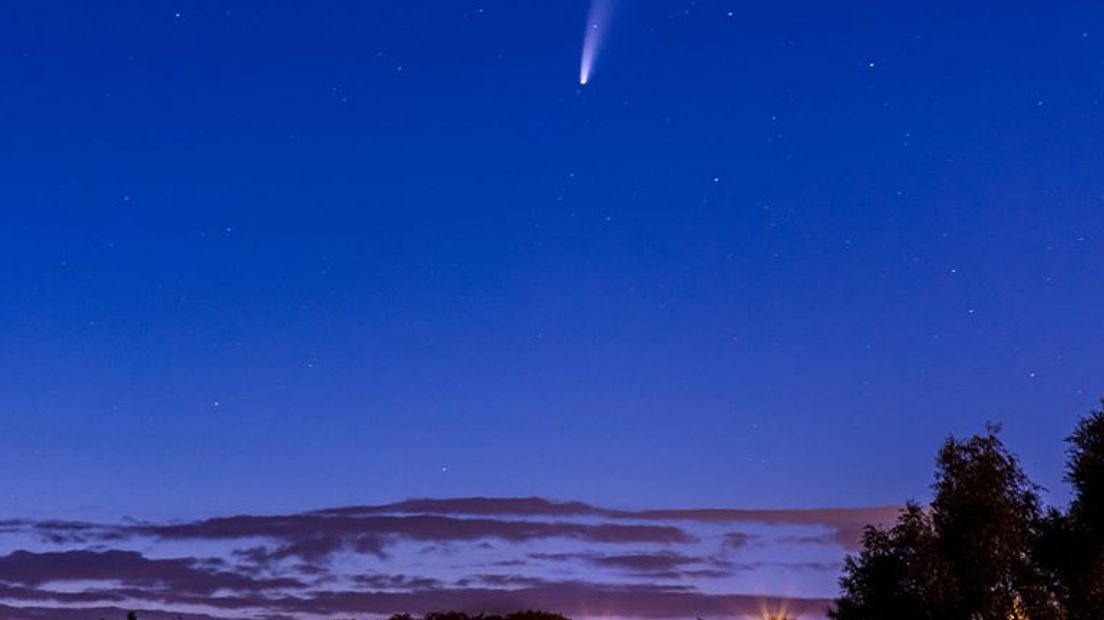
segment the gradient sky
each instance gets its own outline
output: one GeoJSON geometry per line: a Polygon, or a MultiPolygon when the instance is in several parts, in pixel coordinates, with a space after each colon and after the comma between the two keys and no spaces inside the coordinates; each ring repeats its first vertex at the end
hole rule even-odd
{"type": "Polygon", "coordinates": [[[1055,502],[1063,501],[1061,440],[1104,390],[1104,6],[1089,2],[751,3],[728,0],[622,0],[614,10],[588,86],[577,83],[589,2],[492,0],[267,2],[15,0],[0,19],[0,417],[0,517],[173,519],[388,503],[411,497],[540,496],[625,508],[691,507],[804,508],[882,506],[926,497],[934,452],[947,434],[978,432],[988,420],[1005,423],[1004,438],[1055,502]]]}

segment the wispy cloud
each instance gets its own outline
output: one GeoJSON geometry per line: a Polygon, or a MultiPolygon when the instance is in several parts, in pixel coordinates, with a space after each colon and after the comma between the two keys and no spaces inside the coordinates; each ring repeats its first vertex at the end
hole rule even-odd
{"type": "Polygon", "coordinates": [[[148,590],[171,590],[182,593],[209,595],[220,590],[259,592],[302,587],[303,583],[296,579],[288,578],[261,579],[234,572],[209,568],[223,564],[218,560],[209,560],[205,563],[195,559],[149,559],[136,552],[114,550],[110,551],[71,551],[40,553],[17,551],[0,558],[0,582],[37,587],[49,582],[84,581],[108,581],[125,583],[132,587],[148,590]]]}
{"type": "Polygon", "coordinates": [[[534,498],[467,498],[444,500],[412,500],[386,505],[342,507],[287,515],[247,515],[172,523],[146,522],[100,523],[52,520],[8,520],[0,526],[0,604],[14,609],[2,618],[48,620],[96,615],[96,610],[129,607],[187,612],[190,618],[307,618],[322,614],[380,614],[455,609],[485,613],[537,606],[569,614],[653,618],[752,612],[765,600],[784,594],[793,600],[789,612],[822,616],[845,548],[864,524],[889,522],[896,508],[792,510],[675,509],[627,510],[534,498]]]}

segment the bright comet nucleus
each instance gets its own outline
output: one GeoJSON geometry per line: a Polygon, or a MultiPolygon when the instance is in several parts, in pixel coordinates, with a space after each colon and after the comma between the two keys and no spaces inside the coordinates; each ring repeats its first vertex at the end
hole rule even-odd
{"type": "Polygon", "coordinates": [[[582,51],[579,79],[580,85],[586,85],[590,80],[594,69],[597,56],[606,33],[613,10],[613,6],[616,0],[592,0],[588,16],[582,51]]]}

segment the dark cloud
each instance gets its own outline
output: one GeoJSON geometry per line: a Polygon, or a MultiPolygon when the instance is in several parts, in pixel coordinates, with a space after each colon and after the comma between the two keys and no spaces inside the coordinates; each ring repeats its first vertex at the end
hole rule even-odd
{"type": "Polygon", "coordinates": [[[751,571],[760,570],[766,568],[782,568],[790,570],[813,571],[829,571],[836,572],[842,567],[842,562],[774,562],[762,561],[760,562],[736,562],[729,565],[733,571],[751,571]]]}
{"type": "Polygon", "coordinates": [[[31,525],[31,522],[21,519],[0,519],[0,533],[20,531],[25,528],[31,525]]]}
{"type": "Polygon", "coordinates": [[[298,559],[305,565],[316,567],[326,563],[331,555],[340,551],[350,551],[365,555],[374,555],[382,559],[386,557],[384,550],[385,541],[382,537],[370,535],[359,536],[354,534],[342,533],[333,534],[322,530],[316,534],[297,539],[292,539],[271,549],[261,546],[237,550],[233,553],[238,557],[250,563],[265,566],[286,559],[298,559]]]}
{"type": "Polygon", "coordinates": [[[91,589],[77,592],[53,591],[30,587],[9,585],[0,583],[0,599],[12,601],[26,601],[38,604],[47,603],[61,603],[70,604],[114,602],[124,600],[125,596],[121,592],[97,590],[91,589]]]}
{"type": "Polygon", "coordinates": [[[428,590],[440,588],[444,585],[439,579],[418,576],[382,574],[371,574],[367,575],[357,575],[353,579],[357,584],[365,586],[374,590],[428,590]]]}
{"type": "Polygon", "coordinates": [[[713,578],[731,575],[731,571],[727,570],[728,562],[720,558],[692,556],[673,552],[654,552],[650,553],[616,554],[577,553],[532,553],[528,555],[531,560],[573,563],[585,563],[595,566],[617,570],[626,573],[670,580],[690,578],[713,578]]]}
{"type": "Polygon", "coordinates": [[[463,578],[457,581],[457,585],[461,587],[469,587],[473,585],[481,585],[495,587],[530,587],[547,584],[546,580],[535,577],[513,575],[491,574],[482,574],[463,578]]]}
{"type": "Polygon", "coordinates": [[[821,618],[831,602],[824,599],[795,599],[784,601],[774,598],[749,595],[723,595],[702,593],[684,588],[649,585],[623,586],[574,582],[559,582],[510,589],[488,588],[461,588],[400,593],[362,592],[321,592],[308,599],[287,601],[298,612],[337,614],[369,613],[388,614],[400,610],[412,613],[427,613],[435,610],[450,609],[475,613],[504,613],[518,609],[537,608],[552,609],[570,616],[584,617],[594,615],[646,618],[666,618],[715,615],[729,617],[759,613],[763,606],[774,609],[785,607],[794,615],[803,614],[821,618]]]}
{"type": "Polygon", "coordinates": [[[663,552],[661,553],[643,553],[599,556],[589,559],[592,563],[601,566],[641,573],[653,573],[669,571],[688,565],[699,564],[703,562],[701,558],[692,557],[672,552],[663,552]]]}
{"type": "Polygon", "coordinates": [[[601,515],[602,510],[581,502],[559,502],[537,497],[519,498],[492,498],[475,497],[471,498],[439,499],[413,499],[390,504],[376,505],[354,506],[318,511],[314,514],[332,515],[383,514],[387,513],[402,514],[453,514],[495,516],[546,516],[561,517],[595,515],[601,515]]]}
{"type": "Polygon", "coordinates": [[[252,592],[299,587],[303,586],[302,582],[291,578],[259,579],[233,572],[211,570],[190,558],[166,559],[149,559],[136,552],[114,550],[101,552],[89,551],[73,551],[38,553],[16,551],[0,558],[0,581],[12,584],[36,587],[48,582],[75,581],[115,581],[135,587],[149,589],[170,589],[176,592],[206,595],[222,590],[252,592]]]}
{"type": "Polygon", "coordinates": [[[802,544],[825,545],[833,545],[841,547],[848,551],[857,551],[861,546],[863,526],[857,524],[849,527],[842,527],[823,534],[804,536],[793,536],[783,537],[780,541],[802,544]]]}
{"type": "MultiPolygon", "coordinates": [[[[141,607],[171,611],[175,607],[203,605],[253,619],[260,609],[265,618],[295,618],[302,614],[321,615],[419,613],[448,609],[477,613],[501,613],[519,609],[544,608],[579,617],[593,614],[645,618],[664,618],[699,615],[753,613],[765,603],[782,605],[757,596],[705,594],[687,585],[617,585],[574,581],[560,582],[510,575],[479,575],[461,579],[456,587],[446,587],[438,580],[401,575],[365,574],[353,579],[364,590],[312,590],[288,594],[278,580],[253,581],[250,588],[240,588],[242,576],[219,572],[209,576],[222,582],[216,589],[232,592],[212,597],[210,584],[188,587],[196,578],[187,560],[152,560],[120,552],[86,556],[74,554],[13,554],[5,558],[3,579],[35,584],[61,579],[116,579],[133,584],[158,585],[155,591],[135,587],[92,590],[85,592],[51,592],[33,588],[0,587],[0,598],[27,602],[31,607],[11,609],[0,617],[15,620],[66,620],[93,617],[123,617],[119,604],[123,601],[145,600],[141,607]],[[49,607],[50,603],[91,606],[75,610],[49,607]],[[138,575],[139,567],[157,574],[138,575]],[[10,571],[16,561],[21,570],[10,571]]],[[[800,599],[787,602],[791,613],[819,613],[827,608],[827,600],[800,599]]],[[[172,619],[171,613],[142,612],[143,620],[172,619]]],[[[208,618],[190,612],[188,618],[208,618]]]]}
{"type": "MultiPolygon", "coordinates": [[[[89,620],[95,618],[104,618],[115,619],[124,618],[131,608],[115,607],[84,607],[67,609],[63,608],[37,607],[19,607],[0,605],[0,618],[7,620],[89,620]]],[[[178,614],[151,609],[152,610],[139,609],[138,614],[141,620],[177,620],[178,614]]],[[[217,618],[205,614],[188,613],[185,617],[189,620],[247,620],[245,616],[221,616],[217,618]]]]}
{"type": "Polygon", "coordinates": [[[561,502],[538,497],[518,498],[500,498],[472,497],[451,499],[414,499],[390,504],[355,506],[322,510],[312,514],[323,515],[411,514],[443,514],[489,516],[550,516],[567,517],[590,516],[620,519],[671,521],[726,522],[750,522],[768,524],[823,525],[833,526],[856,523],[888,523],[895,519],[900,509],[896,506],[853,508],[787,509],[779,510],[717,509],[671,509],[627,510],[603,508],[580,502],[561,502]]]}
{"type": "MultiPolygon", "coordinates": [[[[553,521],[537,521],[450,517],[434,515],[378,516],[325,516],[314,513],[286,516],[240,516],[169,525],[140,525],[127,528],[133,534],[162,539],[185,540],[222,540],[263,538],[306,546],[299,551],[311,555],[330,545],[331,551],[338,541],[353,541],[362,549],[379,552],[390,538],[429,542],[470,541],[484,539],[498,539],[515,542],[554,538],[570,538],[596,543],[685,543],[693,539],[681,529],[673,526],[603,523],[593,524],[553,521]]],[[[289,549],[288,554],[300,555],[289,549]]]]}
{"type": "MultiPolygon", "coordinates": [[[[135,522],[100,524],[71,521],[0,520],[0,534],[30,537],[46,547],[0,555],[0,601],[25,603],[29,608],[6,614],[0,607],[0,618],[50,620],[97,617],[95,609],[110,610],[128,603],[165,611],[178,607],[218,610],[250,619],[296,619],[308,615],[353,615],[427,612],[442,609],[495,613],[536,606],[576,616],[599,615],[651,618],[759,613],[761,597],[698,592],[694,584],[758,570],[838,572],[838,562],[732,562],[728,550],[745,547],[762,534],[726,530],[739,523],[816,527],[824,531],[763,540],[770,544],[834,544],[852,549],[865,523],[884,523],[896,517],[897,508],[792,510],[613,510],[576,502],[556,502],[539,498],[471,498],[450,500],[416,500],[376,506],[357,506],[286,515],[246,515],[175,523],[135,522]],[[121,547],[152,548],[169,543],[175,548],[201,542],[205,549],[221,549],[221,557],[149,557],[121,547]],[[448,565],[444,574],[464,568],[459,562],[474,552],[485,572],[456,578],[416,568],[448,565]],[[408,561],[402,572],[384,571],[387,562],[408,561]],[[588,574],[590,581],[552,581],[577,574],[588,574]],[[59,607],[88,607],[77,614],[59,607]],[[401,541],[418,544],[393,549],[401,541]]],[[[795,600],[789,611],[820,617],[829,602],[819,599],[795,600]]],[[[165,618],[148,612],[142,620],[165,618]]]]}
{"type": "Polygon", "coordinates": [[[773,525],[821,526],[833,529],[832,540],[847,549],[854,549],[860,536],[862,527],[868,524],[885,525],[894,522],[901,508],[896,506],[853,508],[786,509],[780,510],[716,509],[683,509],[623,510],[603,508],[580,502],[560,502],[537,497],[519,498],[495,498],[474,497],[453,499],[415,499],[390,504],[347,507],[318,511],[318,515],[351,515],[396,514],[551,517],[580,517],[587,516],[611,520],[661,521],[684,521],[704,523],[753,523],[773,525]]]}
{"type": "MultiPolygon", "coordinates": [[[[340,549],[351,548],[364,553],[382,554],[390,542],[404,539],[435,543],[489,539],[499,539],[513,542],[562,537],[601,543],[683,543],[693,538],[676,525],[640,522],[754,523],[772,525],[822,526],[831,529],[830,540],[848,549],[854,549],[865,524],[885,525],[894,521],[899,511],[897,507],[838,509],[773,510],[700,509],[632,510],[606,509],[579,502],[558,502],[540,498],[474,498],[443,500],[424,499],[372,506],[343,507],[285,516],[239,516],[176,524],[138,524],[115,526],[63,521],[28,522],[15,520],[0,522],[0,531],[33,530],[55,544],[119,540],[135,536],[169,539],[219,540],[265,538],[284,544],[283,549],[273,550],[274,557],[296,557],[311,561],[340,549]],[[530,520],[535,517],[593,517],[600,522],[590,524],[574,522],[530,520]],[[522,520],[506,517],[528,517],[522,520]]],[[[748,541],[737,532],[727,539],[733,547],[748,541]]]]}
{"type": "Polygon", "coordinates": [[[729,548],[737,549],[747,546],[755,537],[754,535],[738,532],[732,532],[725,535],[724,540],[724,545],[729,548]]]}
{"type": "MultiPolygon", "coordinates": [[[[757,614],[764,606],[771,609],[786,608],[792,613],[821,617],[831,602],[823,599],[781,599],[748,595],[724,595],[699,593],[685,588],[656,586],[624,586],[570,582],[540,584],[517,588],[462,588],[423,590],[407,592],[362,591],[325,591],[306,596],[265,598],[247,596],[221,597],[214,603],[235,618],[258,618],[254,609],[263,609],[263,618],[295,618],[302,614],[318,615],[389,614],[403,612],[422,614],[445,609],[476,613],[500,613],[533,608],[554,609],[569,616],[584,617],[592,614],[640,618],[667,618],[700,615],[722,615],[726,617],[757,614]]],[[[4,620],[86,620],[91,617],[121,618],[126,614],[122,607],[86,607],[78,609],[63,609],[37,605],[25,608],[0,606],[4,620]]],[[[143,620],[174,620],[174,613],[159,611],[154,607],[139,614],[143,620]]],[[[186,616],[191,620],[205,620],[213,617],[189,612],[186,616]]],[[[166,601],[166,606],[195,604],[194,598],[178,602],[166,601]]]]}
{"type": "MultiPolygon", "coordinates": [[[[866,525],[857,523],[837,528],[831,535],[831,540],[848,551],[858,551],[861,547],[862,532],[866,525]]],[[[877,524],[882,526],[882,523],[877,524]]]]}
{"type": "Polygon", "coordinates": [[[715,509],[691,509],[647,510],[631,512],[619,512],[616,516],[649,520],[676,520],[721,523],[745,522],[776,525],[848,526],[858,523],[862,524],[873,523],[878,524],[893,522],[900,511],[899,507],[886,507],[837,509],[833,508],[770,510],[715,509]]]}

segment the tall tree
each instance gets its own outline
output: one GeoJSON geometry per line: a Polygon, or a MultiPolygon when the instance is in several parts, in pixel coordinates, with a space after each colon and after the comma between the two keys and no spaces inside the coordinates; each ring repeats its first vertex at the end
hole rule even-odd
{"type": "Polygon", "coordinates": [[[1041,510],[1036,488],[1022,471],[1015,456],[1008,451],[998,437],[999,427],[990,426],[987,433],[961,441],[950,438],[939,453],[931,510],[934,534],[943,560],[948,566],[954,591],[947,618],[994,620],[1025,619],[1046,620],[1064,617],[1043,574],[1033,562],[1031,553],[1041,527],[1041,510]]]}
{"type": "Polygon", "coordinates": [[[907,506],[891,530],[866,529],[861,554],[847,559],[841,584],[842,594],[830,616],[837,620],[1056,620],[1065,617],[1044,573],[1035,566],[1031,552],[1038,538],[1042,521],[1036,488],[1027,478],[1016,459],[999,440],[997,427],[990,427],[987,433],[964,440],[948,439],[938,454],[933,501],[928,512],[914,505],[907,506]]]}
{"type": "Polygon", "coordinates": [[[1069,446],[1066,477],[1073,490],[1073,498],[1066,515],[1053,511],[1047,520],[1047,535],[1041,540],[1036,553],[1040,563],[1050,569],[1070,618],[1104,618],[1104,411],[1096,411],[1081,420],[1068,440],[1069,446]]]}
{"type": "Polygon", "coordinates": [[[902,512],[896,524],[886,531],[869,525],[864,531],[861,554],[846,558],[841,586],[844,593],[828,616],[837,620],[939,620],[945,617],[948,599],[944,586],[947,570],[939,554],[929,516],[921,507],[910,503],[902,512]]]}

